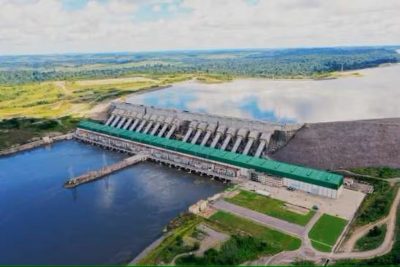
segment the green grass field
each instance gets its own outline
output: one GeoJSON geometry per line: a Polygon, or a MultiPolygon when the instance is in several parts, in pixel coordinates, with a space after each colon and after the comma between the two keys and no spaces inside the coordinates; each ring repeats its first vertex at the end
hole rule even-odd
{"type": "Polygon", "coordinates": [[[284,250],[295,250],[299,248],[301,244],[300,239],[291,236],[278,231],[267,228],[259,224],[254,222],[237,216],[226,212],[219,211],[213,215],[209,218],[209,222],[211,227],[216,227],[223,232],[227,232],[231,234],[241,234],[245,233],[258,238],[266,241],[270,246],[270,253],[272,254],[277,253],[284,250]]]}
{"type": "Polygon", "coordinates": [[[331,251],[337,240],[341,234],[345,227],[347,223],[347,221],[341,218],[333,216],[327,214],[323,214],[313,227],[309,233],[309,237],[314,248],[320,251],[327,252],[331,251]]]}
{"type": "Polygon", "coordinates": [[[293,223],[298,224],[303,226],[307,224],[311,219],[314,216],[315,212],[311,210],[306,214],[302,214],[291,211],[286,208],[284,202],[279,200],[263,196],[252,192],[246,191],[241,191],[240,193],[232,198],[227,198],[225,200],[234,204],[248,208],[270,216],[274,217],[293,223]]]}
{"type": "Polygon", "coordinates": [[[84,116],[96,105],[105,100],[111,100],[143,90],[170,85],[174,83],[195,78],[204,83],[216,83],[230,80],[232,78],[225,75],[189,74],[170,74],[148,75],[143,74],[139,75],[132,75],[128,77],[122,77],[110,79],[77,80],[75,81],[51,81],[14,85],[4,85],[0,84],[0,118],[28,117],[41,118],[56,118],[64,116],[84,116]]]}

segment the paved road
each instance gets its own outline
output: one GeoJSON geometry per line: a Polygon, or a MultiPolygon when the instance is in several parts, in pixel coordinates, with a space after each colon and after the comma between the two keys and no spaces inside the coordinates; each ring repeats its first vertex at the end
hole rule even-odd
{"type": "Polygon", "coordinates": [[[222,210],[244,217],[280,231],[282,231],[295,236],[302,238],[306,231],[306,227],[284,221],[255,211],[235,205],[227,202],[223,200],[219,200],[212,205],[217,209],[222,210]]]}
{"type": "MultiPolygon", "coordinates": [[[[387,233],[385,237],[384,241],[381,246],[373,250],[360,252],[329,253],[323,253],[315,250],[310,244],[309,239],[304,236],[302,246],[299,250],[296,251],[282,252],[272,257],[266,258],[264,260],[260,259],[259,263],[270,264],[270,265],[287,264],[298,258],[319,262],[323,258],[327,258],[336,260],[343,259],[367,259],[383,255],[389,252],[392,248],[393,244],[394,232],[396,224],[396,213],[400,207],[400,190],[399,190],[394,201],[389,214],[387,218],[387,233]]],[[[307,228],[311,228],[312,222],[310,222],[307,228]]],[[[307,229],[306,234],[308,233],[309,229],[307,229]]],[[[314,216],[315,221],[317,216],[314,216]]]]}

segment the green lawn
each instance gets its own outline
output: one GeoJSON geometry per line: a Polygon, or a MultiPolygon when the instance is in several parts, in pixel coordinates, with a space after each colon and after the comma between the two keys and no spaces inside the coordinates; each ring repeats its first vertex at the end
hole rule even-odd
{"type": "Polygon", "coordinates": [[[249,220],[226,212],[219,211],[209,218],[209,222],[212,223],[210,226],[219,228],[219,230],[233,234],[241,234],[245,233],[258,238],[267,242],[270,247],[271,254],[279,252],[285,250],[295,250],[299,248],[301,244],[300,239],[291,236],[286,234],[263,226],[259,224],[249,220]]]}
{"type": "Polygon", "coordinates": [[[300,214],[289,210],[284,206],[285,204],[284,202],[279,200],[270,198],[262,195],[247,191],[241,191],[240,193],[232,198],[227,198],[225,200],[234,204],[248,208],[264,214],[284,220],[293,223],[304,226],[310,221],[313,216],[314,216],[315,212],[311,210],[306,214],[300,214]]]}
{"type": "Polygon", "coordinates": [[[313,227],[309,233],[309,237],[314,248],[321,251],[325,252],[329,252],[335,244],[345,227],[347,223],[347,221],[341,218],[333,216],[327,214],[323,214],[313,227]]]}
{"type": "Polygon", "coordinates": [[[313,247],[319,251],[324,252],[330,252],[332,250],[332,246],[322,243],[320,243],[316,241],[311,240],[311,243],[313,247]]]}

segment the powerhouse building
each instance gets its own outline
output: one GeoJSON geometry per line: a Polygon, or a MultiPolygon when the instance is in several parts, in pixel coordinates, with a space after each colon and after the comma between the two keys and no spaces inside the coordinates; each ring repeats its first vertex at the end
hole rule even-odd
{"type": "Polygon", "coordinates": [[[341,193],[343,186],[343,176],[328,172],[271,160],[266,156],[270,148],[269,144],[271,135],[276,131],[292,131],[300,127],[299,125],[282,125],[260,121],[233,118],[181,111],[154,108],[129,104],[118,104],[113,106],[108,119],[103,123],[91,121],[82,121],[76,130],[75,137],[83,141],[113,149],[117,149],[132,154],[143,153],[147,154],[149,159],[210,176],[232,181],[240,181],[244,179],[249,179],[273,186],[284,186],[292,189],[304,191],[313,194],[336,199],[341,193]]]}

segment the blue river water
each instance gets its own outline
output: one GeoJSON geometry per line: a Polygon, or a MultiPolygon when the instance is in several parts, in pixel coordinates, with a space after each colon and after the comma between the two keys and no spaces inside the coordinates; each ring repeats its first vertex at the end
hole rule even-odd
{"type": "Polygon", "coordinates": [[[342,78],[327,80],[280,80],[258,79],[238,79],[228,82],[213,84],[207,84],[194,81],[188,81],[175,84],[167,89],[149,92],[140,95],[134,94],[127,99],[128,102],[166,108],[170,108],[221,115],[285,123],[321,122],[400,117],[400,106],[398,102],[400,91],[397,86],[400,82],[400,64],[395,64],[390,66],[360,70],[343,74],[342,78]]]}
{"type": "Polygon", "coordinates": [[[54,145],[0,158],[0,264],[117,264],[126,263],[139,253],[149,244],[161,235],[163,229],[168,222],[199,199],[205,198],[223,190],[224,186],[217,182],[173,169],[146,162],[128,168],[95,182],[83,185],[75,189],[63,189],[62,184],[71,176],[80,174],[123,159],[125,155],[72,141],[63,141],[54,145]]]}

